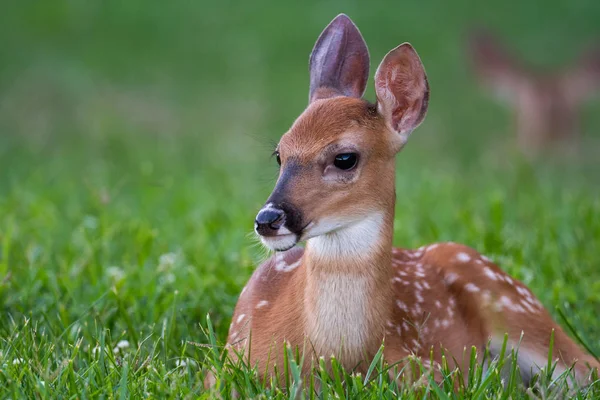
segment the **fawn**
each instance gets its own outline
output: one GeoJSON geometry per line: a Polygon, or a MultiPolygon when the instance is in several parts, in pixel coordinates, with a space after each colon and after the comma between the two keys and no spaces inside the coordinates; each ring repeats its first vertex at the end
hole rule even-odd
{"type": "Polygon", "coordinates": [[[335,356],[345,369],[364,372],[384,341],[384,359],[391,364],[416,356],[439,363],[444,353],[455,367],[465,368],[472,345],[483,351],[489,343],[491,354],[496,354],[507,333],[510,345],[516,347],[521,338],[518,361],[525,382],[547,364],[550,340],[554,333],[555,375],[574,365],[574,376],[581,383],[587,382],[598,362],[579,348],[555,322],[528,288],[506,274],[492,262],[469,247],[453,243],[437,243],[414,250],[392,248],[395,196],[395,155],[402,149],[410,134],[424,119],[428,107],[429,87],[421,60],[411,45],[406,42],[387,53],[375,75],[376,105],[362,99],[369,75],[369,53],[360,32],[348,17],[341,14],[328,25],[318,39],[310,57],[309,105],[280,140],[275,153],[281,170],[274,190],[256,217],[255,230],[264,244],[276,253],[256,270],[239,297],[228,336],[228,347],[265,375],[284,370],[283,346],[305,349],[305,373],[317,358],[335,356]],[[306,241],[304,249],[295,245],[306,241]]]}
{"type": "Polygon", "coordinates": [[[571,66],[559,71],[543,73],[525,65],[516,58],[489,32],[479,29],[472,32],[469,38],[469,50],[475,72],[481,82],[492,90],[496,97],[513,108],[515,113],[518,147],[524,154],[531,155],[547,150],[559,150],[563,153],[576,150],[580,143],[580,112],[584,102],[600,92],[600,49],[591,49],[586,52],[571,66]]]}

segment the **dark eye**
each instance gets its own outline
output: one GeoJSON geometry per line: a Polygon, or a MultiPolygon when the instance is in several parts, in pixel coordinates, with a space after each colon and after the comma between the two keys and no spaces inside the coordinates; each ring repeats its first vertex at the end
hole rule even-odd
{"type": "Polygon", "coordinates": [[[275,151],[274,155],[275,155],[277,163],[281,166],[281,160],[280,155],[278,151],[275,151]]]}
{"type": "Polygon", "coordinates": [[[342,153],[344,154],[339,154],[335,157],[334,162],[334,166],[342,170],[349,170],[356,166],[358,159],[357,153],[342,153]]]}

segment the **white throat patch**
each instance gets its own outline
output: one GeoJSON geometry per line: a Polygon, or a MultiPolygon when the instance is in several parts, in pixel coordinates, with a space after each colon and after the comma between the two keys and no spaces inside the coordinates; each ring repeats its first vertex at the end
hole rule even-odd
{"type": "Polygon", "coordinates": [[[347,258],[360,259],[366,257],[373,251],[380,239],[382,231],[382,227],[384,219],[383,213],[375,213],[357,222],[335,229],[341,225],[339,222],[330,222],[326,220],[319,223],[312,230],[313,234],[309,233],[309,236],[314,236],[306,242],[311,250],[311,254],[321,259],[334,259],[347,258]],[[319,232],[329,232],[327,233],[319,234],[319,232]]]}

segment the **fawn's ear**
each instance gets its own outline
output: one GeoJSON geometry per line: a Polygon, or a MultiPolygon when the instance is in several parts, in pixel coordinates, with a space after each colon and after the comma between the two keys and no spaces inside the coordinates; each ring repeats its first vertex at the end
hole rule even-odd
{"type": "Polygon", "coordinates": [[[524,69],[518,62],[505,48],[492,33],[486,30],[480,28],[471,31],[468,38],[468,49],[471,60],[476,73],[483,84],[491,88],[496,96],[501,100],[511,102],[522,87],[527,75],[524,69]]]}
{"type": "Polygon", "coordinates": [[[365,42],[357,27],[346,15],[340,14],[326,27],[319,37],[314,47],[309,59],[310,81],[309,102],[319,99],[337,96],[344,96],[361,98],[364,93],[368,79],[369,71],[369,53],[365,42]]]}
{"type": "Polygon", "coordinates": [[[389,128],[399,136],[400,148],[404,145],[412,131],[423,121],[428,107],[429,95],[429,87],[425,71],[418,55],[410,44],[405,43],[388,52],[379,66],[375,75],[375,85],[378,111],[384,117],[389,128]]]}

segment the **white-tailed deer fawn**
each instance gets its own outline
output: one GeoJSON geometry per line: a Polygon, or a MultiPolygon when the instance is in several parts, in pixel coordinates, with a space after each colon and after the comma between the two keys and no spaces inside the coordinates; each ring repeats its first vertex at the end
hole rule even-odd
{"type": "Polygon", "coordinates": [[[564,153],[577,149],[580,143],[580,113],[584,102],[592,96],[600,92],[600,49],[588,51],[569,67],[562,70],[545,73],[526,66],[508,52],[491,33],[480,29],[471,33],[469,47],[470,53],[476,73],[483,84],[492,89],[496,97],[514,109],[518,147],[526,154],[533,155],[543,150],[553,150],[564,153]]]}
{"type": "Polygon", "coordinates": [[[309,105],[280,140],[275,153],[280,166],[280,174],[274,190],[256,217],[255,229],[263,243],[277,253],[257,269],[240,295],[229,332],[228,345],[263,374],[273,373],[275,364],[282,373],[284,344],[305,350],[306,372],[315,358],[335,356],[346,369],[364,372],[383,342],[386,362],[396,363],[412,355],[429,360],[431,350],[435,362],[441,362],[443,352],[460,367],[465,367],[472,345],[483,351],[490,342],[493,355],[507,332],[510,345],[516,346],[523,334],[518,359],[524,379],[547,364],[550,340],[554,330],[553,354],[557,362],[556,374],[573,366],[576,379],[584,383],[598,363],[578,347],[555,322],[528,288],[507,275],[492,262],[469,247],[452,243],[437,243],[414,250],[392,248],[395,196],[395,155],[402,149],[410,134],[424,119],[428,104],[429,90],[427,78],[419,57],[410,44],[402,44],[387,54],[375,73],[376,105],[362,99],[369,75],[369,54],[361,33],[346,15],[339,15],[326,28],[317,41],[310,58],[310,84],[309,105]],[[306,242],[305,248],[295,247],[298,242],[306,242]]]}

